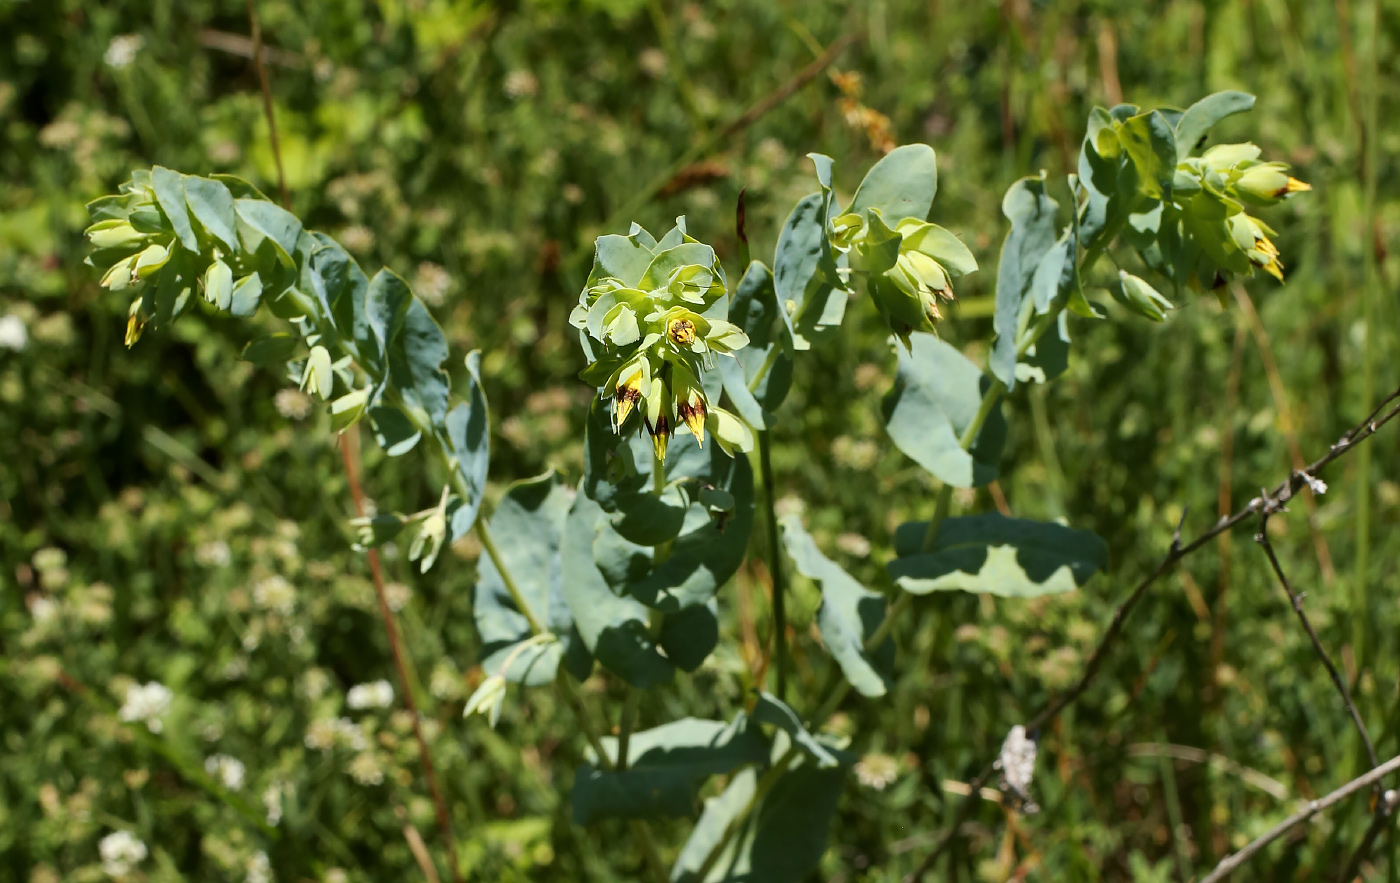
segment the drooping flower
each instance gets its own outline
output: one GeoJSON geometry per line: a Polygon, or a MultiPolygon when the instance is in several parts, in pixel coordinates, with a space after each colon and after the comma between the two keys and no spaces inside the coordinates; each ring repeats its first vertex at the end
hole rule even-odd
{"type": "MultiPolygon", "coordinates": [[[[581,376],[599,387],[601,397],[613,400],[613,427],[621,435],[633,413],[641,414],[641,425],[652,440],[656,457],[664,460],[670,439],[679,428],[691,432],[701,445],[720,410],[705,390],[705,380],[716,370],[718,358],[729,356],[749,343],[743,330],[721,317],[715,307],[727,290],[724,276],[712,249],[687,235],[682,221],[659,242],[636,224],[628,236],[605,236],[598,239],[596,263],[569,321],[582,332],[590,363],[581,376]]],[[[722,448],[727,451],[751,448],[751,434],[729,431],[722,448]]],[[[730,414],[724,425],[743,422],[730,414]]]]}

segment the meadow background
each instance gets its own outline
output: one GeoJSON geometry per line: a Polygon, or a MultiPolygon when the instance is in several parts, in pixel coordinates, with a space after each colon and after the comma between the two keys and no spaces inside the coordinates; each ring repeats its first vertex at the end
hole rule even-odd
{"type": "MultiPolygon", "coordinates": [[[[901,682],[884,703],[848,700],[834,723],[867,759],[843,797],[820,879],[891,882],[919,862],[957,801],[942,783],[970,779],[1013,725],[1077,676],[1116,604],[1161,555],[1184,508],[1193,534],[1319,454],[1400,380],[1397,326],[1400,4],[1343,0],[893,2],[609,0],[261,0],[259,5],[292,210],[373,267],[384,263],[413,282],[460,354],[481,347],[493,418],[492,490],[550,467],[578,476],[588,388],[574,377],[584,361],[568,322],[596,235],[637,221],[656,231],[681,214],[738,277],[735,202],[743,187],[755,257],[766,258],[792,202],[817,188],[806,152],[830,153],[846,196],[888,142],[928,141],[939,152],[938,222],[962,235],[986,271],[965,279],[943,335],[981,362],[1007,185],[1045,168],[1061,201],[1090,107],[1120,102],[1183,106],[1219,88],[1257,93],[1256,111],[1223,124],[1220,140],[1254,140],[1316,189],[1264,215],[1279,231],[1288,284],[1261,276],[1215,297],[1182,297],[1169,323],[1077,321],[1069,373],[1047,388],[1017,389],[1002,481],[959,502],[1094,529],[1111,543],[1111,569],[1074,594],[1030,601],[952,594],[921,599],[923,629],[899,631],[901,682]],[[858,34],[831,68],[747,126],[729,125],[844,35],[858,34]],[[1366,198],[1362,125],[1374,90],[1376,199],[1366,198]]],[[[124,349],[125,298],[106,295],[84,258],[85,205],[143,166],[241,174],[274,195],[277,183],[242,0],[0,0],[0,650],[0,880],[107,880],[98,841],[126,829],[150,848],[125,880],[373,881],[421,878],[406,827],[440,851],[405,712],[349,700],[351,687],[394,677],[364,557],[350,550],[352,504],[327,416],[285,378],[237,359],[257,321],[193,315],[124,349]],[[129,685],[159,681],[173,696],[159,735],[118,719],[129,685]],[[198,777],[231,779],[232,757],[242,774],[221,800],[198,777]]],[[[1243,532],[1190,559],[1138,608],[1104,675],[1043,737],[1035,816],[1012,816],[988,803],[963,830],[934,880],[1187,880],[1291,811],[1364,769],[1356,735],[1256,546],[1243,532]]],[[[468,880],[634,880],[640,860],[621,822],[571,826],[566,789],[583,747],[550,691],[513,692],[497,729],[460,712],[481,674],[469,600],[479,548],[463,540],[425,578],[391,547],[385,560],[468,880]]],[[[870,586],[881,587],[894,525],[929,506],[930,479],[885,440],[877,407],[895,363],[874,311],[854,310],[838,343],[805,360],[773,436],[782,509],[802,512],[822,548],[870,586]]],[[[1388,429],[1325,476],[1331,490],[1269,524],[1325,644],[1340,660],[1383,758],[1400,752],[1400,436],[1388,429]]],[[[699,673],[646,700],[643,721],[731,715],[766,651],[769,575],[753,563],[719,597],[728,639],[699,673]]],[[[1234,880],[1330,880],[1370,821],[1361,799],[1273,846],[1234,880]]],[[[439,487],[419,456],[390,460],[365,439],[365,489],[381,510],[412,511],[435,504],[439,487]]],[[[822,682],[831,662],[804,636],[794,663],[798,691],[822,682]]],[[[809,636],[819,594],[800,578],[792,589],[791,629],[809,636]]],[[[1400,878],[1393,825],[1378,842],[1367,879],[1400,878]]],[[[584,687],[590,703],[616,717],[619,684],[599,672],[584,687]]],[[[683,842],[687,822],[656,826],[666,854],[683,842]]]]}

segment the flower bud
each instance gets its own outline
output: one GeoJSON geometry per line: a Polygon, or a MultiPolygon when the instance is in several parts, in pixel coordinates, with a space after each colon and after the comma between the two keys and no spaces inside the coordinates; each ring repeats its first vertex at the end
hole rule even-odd
{"type": "Polygon", "coordinates": [[[1232,238],[1237,246],[1241,249],[1252,263],[1282,282],[1283,278],[1282,272],[1283,266],[1278,259],[1279,251],[1266,234],[1274,232],[1260,221],[1244,212],[1240,212],[1227,218],[1227,225],[1232,238]]]}
{"type": "Polygon", "coordinates": [[[86,234],[93,245],[98,248],[115,248],[131,245],[142,241],[146,238],[144,234],[134,228],[130,223],[113,219],[97,223],[87,229],[86,234]]]}
{"type": "Polygon", "coordinates": [[[1165,321],[1167,310],[1173,309],[1173,305],[1144,280],[1136,276],[1120,270],[1119,275],[1121,295],[1120,302],[1137,314],[1157,322],[1165,321]]]}
{"type": "Polygon", "coordinates": [[[1244,170],[1234,184],[1234,189],[1241,199],[1259,205],[1270,205],[1275,204],[1292,193],[1310,191],[1312,186],[1286,174],[1287,166],[1281,163],[1263,163],[1244,170]]]}
{"type": "Polygon", "coordinates": [[[498,721],[506,695],[507,683],[501,675],[497,674],[488,677],[481,683],[468,700],[464,708],[463,716],[468,717],[474,714],[481,714],[487,717],[489,725],[494,729],[498,721]]]}
{"type": "Polygon", "coordinates": [[[310,395],[319,395],[322,400],[328,400],[333,390],[334,376],[329,352],[323,345],[312,346],[304,369],[300,387],[310,395]]]}
{"type": "Polygon", "coordinates": [[[112,291],[118,291],[123,290],[131,285],[133,281],[132,267],[137,256],[133,255],[114,264],[103,277],[100,284],[112,291]]]}
{"type": "Polygon", "coordinates": [[[706,396],[694,374],[682,365],[675,365],[672,378],[675,389],[674,395],[676,404],[677,419],[694,435],[698,445],[703,446],[707,406],[706,396]]]}
{"type": "Polygon", "coordinates": [[[213,304],[220,310],[228,310],[231,303],[233,284],[232,272],[229,266],[222,261],[216,258],[211,264],[204,276],[204,297],[206,301],[213,304]]]}
{"type": "Polygon", "coordinates": [[[137,255],[132,271],[133,279],[145,279],[159,271],[169,260],[170,256],[169,250],[165,246],[158,244],[152,244],[137,255]]]}
{"type": "Polygon", "coordinates": [[[431,568],[437,557],[446,538],[448,524],[447,517],[448,489],[444,488],[439,506],[422,519],[419,531],[410,548],[409,557],[411,561],[420,559],[420,573],[424,573],[431,568]]]}

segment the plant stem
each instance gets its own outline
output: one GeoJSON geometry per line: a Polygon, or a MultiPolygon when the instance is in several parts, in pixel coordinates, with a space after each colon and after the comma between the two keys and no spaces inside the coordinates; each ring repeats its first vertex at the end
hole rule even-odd
{"type": "Polygon", "coordinates": [[[770,348],[763,361],[749,382],[748,386],[751,393],[756,393],[765,378],[777,362],[782,350],[781,346],[775,343],[770,348]]]}
{"type": "Polygon", "coordinates": [[[597,756],[599,766],[607,771],[615,768],[612,760],[605,751],[598,733],[587,713],[581,697],[564,669],[560,667],[557,674],[556,683],[566,702],[573,712],[590,746],[597,756]]]}
{"type": "Polygon", "coordinates": [[[549,631],[537,617],[531,606],[525,598],[505,563],[488,525],[486,518],[479,514],[474,526],[482,545],[496,568],[514,604],[527,621],[532,631],[539,635],[549,631]]]}
{"type": "Polygon", "coordinates": [[[785,703],[788,670],[787,625],[784,570],[781,557],[780,538],[775,509],[776,489],[771,463],[770,450],[771,437],[768,431],[760,431],[758,435],[761,478],[765,492],[764,499],[768,538],[768,567],[771,579],[773,630],[773,650],[776,674],[776,696],[785,703]]]}
{"type": "Polygon", "coordinates": [[[256,0],[247,0],[247,8],[254,53],[254,64],[258,74],[266,119],[268,123],[272,153],[276,167],[280,196],[283,207],[290,211],[290,204],[281,155],[279,138],[275,118],[269,80],[265,63],[260,24],[256,9],[256,0]]]}
{"type": "MultiPolygon", "coordinates": [[[[620,772],[628,768],[629,761],[630,740],[638,713],[642,690],[628,685],[619,721],[618,752],[616,767],[620,772]]],[[[652,468],[652,492],[658,499],[663,496],[667,485],[665,463],[661,456],[654,454],[652,468]]],[[[652,609],[650,617],[649,630],[653,641],[659,636],[664,622],[664,613],[652,609]]],[[[656,546],[653,556],[653,566],[659,565],[669,558],[673,540],[669,540],[656,546]]]]}

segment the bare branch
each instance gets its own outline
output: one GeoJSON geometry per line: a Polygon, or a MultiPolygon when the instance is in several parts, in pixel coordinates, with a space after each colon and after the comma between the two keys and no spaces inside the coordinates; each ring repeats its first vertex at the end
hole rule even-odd
{"type": "Polygon", "coordinates": [[[1303,599],[1293,588],[1283,570],[1267,534],[1268,519],[1282,509],[1268,500],[1261,516],[1260,529],[1254,539],[1263,548],[1275,575],[1289,600],[1312,644],[1343,700],[1364,743],[1372,769],[1380,763],[1368,732],[1343,678],[1327,653],[1303,608],[1303,599]]]}
{"type": "MultiPolygon", "coordinates": [[[[1114,612],[1114,616],[1089,661],[1081,678],[1063,694],[1034,716],[1026,726],[1030,730],[1041,728],[1085,692],[1099,670],[1111,646],[1121,633],[1124,622],[1138,602],[1159,579],[1172,570],[1179,561],[1203,547],[1221,534],[1264,512],[1266,505],[1282,506],[1325,467],[1351,450],[1400,414],[1400,405],[1392,405],[1400,396],[1400,389],[1396,389],[1378,404],[1364,419],[1341,436],[1324,455],[1301,470],[1295,470],[1272,490],[1252,500],[1243,508],[1228,517],[1223,517],[1213,526],[1183,546],[1181,536],[1185,513],[1175,532],[1169,550],[1152,572],[1138,584],[1114,612]]],[[[934,847],[917,868],[904,877],[903,883],[918,883],[946,849],[957,830],[976,808],[977,801],[964,799],[934,847]]],[[[993,765],[989,764],[968,783],[969,793],[977,793],[989,780],[995,771],[993,765]]]]}
{"type": "Polygon", "coordinates": [[[1242,849],[1222,860],[1200,883],[1218,883],[1268,845],[1295,827],[1353,794],[1378,783],[1386,776],[1400,769],[1400,757],[1394,757],[1363,775],[1350,781],[1322,798],[1311,801],[1302,809],[1285,819],[1242,849]]]}

